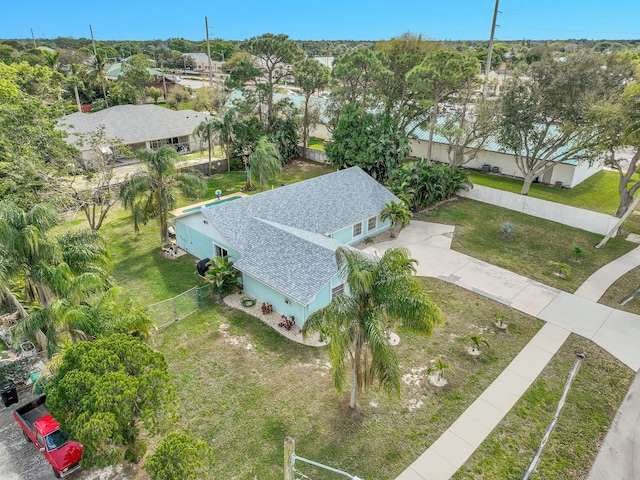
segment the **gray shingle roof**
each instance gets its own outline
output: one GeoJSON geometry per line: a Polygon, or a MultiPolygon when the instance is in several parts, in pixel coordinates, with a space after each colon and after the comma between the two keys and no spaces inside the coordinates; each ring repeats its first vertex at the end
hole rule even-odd
{"type": "Polygon", "coordinates": [[[278,291],[304,305],[310,303],[318,292],[327,284],[336,273],[335,250],[342,245],[340,242],[316,233],[312,233],[260,219],[253,219],[250,223],[250,237],[260,239],[246,245],[241,258],[235,263],[236,267],[244,273],[254,277],[278,291]]]}
{"type": "Polygon", "coordinates": [[[207,113],[185,110],[175,111],[155,105],[121,105],[112,107],[93,113],[81,113],[77,112],[66,116],[60,121],[59,126],[69,132],[68,142],[73,144],[77,140],[73,132],[86,133],[94,130],[100,125],[104,125],[107,137],[111,138],[120,137],[127,145],[160,139],[191,135],[196,126],[209,115],[207,113]]]}
{"type": "Polygon", "coordinates": [[[302,304],[307,304],[330,279],[336,273],[335,250],[343,244],[325,236],[356,223],[378,215],[388,201],[400,201],[392,194],[358,167],[348,169],[325,175],[244,198],[203,209],[202,213],[222,234],[241,255],[235,264],[240,270],[275,288],[302,304]]]}

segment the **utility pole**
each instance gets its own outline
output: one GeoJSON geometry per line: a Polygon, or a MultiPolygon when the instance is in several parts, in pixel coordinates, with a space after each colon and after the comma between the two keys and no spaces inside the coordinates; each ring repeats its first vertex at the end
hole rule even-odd
{"type": "Polygon", "coordinates": [[[210,43],[209,36],[208,17],[205,16],[206,37],[207,45],[208,64],[209,76],[209,83],[210,89],[213,88],[212,65],[211,58],[210,43]]]}
{"type": "Polygon", "coordinates": [[[34,49],[37,48],[36,42],[34,34],[32,27],[30,30],[31,30],[32,37],[34,49]]]}
{"type": "Polygon", "coordinates": [[[486,64],[485,69],[485,82],[483,86],[483,94],[485,91],[488,81],[491,64],[492,54],[494,41],[494,37],[495,31],[499,5],[499,0],[496,0],[495,5],[494,11],[491,31],[486,64]]]}
{"type": "Polygon", "coordinates": [[[94,56],[97,60],[97,53],[95,41],[93,33],[91,23],[90,25],[90,31],[92,42],[94,54],[94,56]]]}

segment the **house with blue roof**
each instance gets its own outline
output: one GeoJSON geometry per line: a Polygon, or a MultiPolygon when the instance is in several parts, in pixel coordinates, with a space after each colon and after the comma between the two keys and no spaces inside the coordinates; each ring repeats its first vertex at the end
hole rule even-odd
{"type": "Polygon", "coordinates": [[[401,201],[357,166],[329,174],[246,197],[225,200],[191,211],[187,210],[172,220],[175,226],[177,246],[200,259],[229,256],[241,273],[244,292],[259,301],[271,303],[275,311],[286,316],[294,316],[297,326],[303,326],[310,314],[328,304],[332,298],[344,292],[344,280],[338,273],[335,257],[337,247],[351,245],[389,229],[389,221],[381,221],[380,214],[387,202],[401,201]]]}

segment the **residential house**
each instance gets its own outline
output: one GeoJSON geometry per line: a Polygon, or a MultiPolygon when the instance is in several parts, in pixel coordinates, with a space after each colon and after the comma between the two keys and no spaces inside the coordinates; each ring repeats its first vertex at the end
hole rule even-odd
{"type": "Polygon", "coordinates": [[[189,59],[193,62],[195,71],[208,71],[209,67],[209,56],[205,53],[184,53],[180,56],[184,59],[189,59]]]}
{"type": "Polygon", "coordinates": [[[182,110],[176,111],[150,104],[144,105],[121,105],[112,107],[90,114],[77,112],[66,116],[60,121],[59,126],[69,134],[67,141],[72,144],[76,145],[81,152],[81,161],[86,165],[90,163],[94,154],[87,145],[82,145],[78,134],[85,134],[96,130],[100,125],[104,125],[106,136],[110,138],[119,138],[134,151],[145,149],[156,150],[165,145],[170,145],[180,152],[197,151],[200,147],[200,141],[198,137],[193,135],[194,129],[210,114],[191,110],[182,110]]]}
{"type": "Polygon", "coordinates": [[[287,185],[247,197],[238,197],[234,200],[224,199],[210,206],[182,214],[171,220],[175,225],[177,245],[200,259],[228,255],[242,275],[244,292],[259,301],[271,303],[275,311],[288,316],[293,315],[297,325],[302,327],[311,313],[327,305],[333,297],[344,293],[344,279],[338,274],[334,251],[341,246],[354,244],[389,229],[389,221],[381,221],[380,214],[387,202],[399,202],[397,198],[358,167],[353,167],[291,185],[287,185]]]}

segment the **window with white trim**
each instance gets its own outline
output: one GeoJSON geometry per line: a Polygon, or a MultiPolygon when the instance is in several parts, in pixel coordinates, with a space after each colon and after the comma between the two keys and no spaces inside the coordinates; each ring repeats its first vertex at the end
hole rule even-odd
{"type": "Polygon", "coordinates": [[[219,246],[214,244],[215,250],[215,256],[223,258],[228,256],[228,251],[222,247],[219,246]]]}
{"type": "Polygon", "coordinates": [[[376,229],[377,225],[377,217],[372,217],[368,219],[368,231],[371,231],[376,229]]]}
{"type": "Polygon", "coordinates": [[[362,235],[362,222],[358,223],[353,226],[353,236],[354,238],[358,236],[362,235]]]}
{"type": "Polygon", "coordinates": [[[332,288],[331,293],[331,298],[333,299],[339,296],[341,296],[345,294],[344,289],[344,283],[332,288]]]}

